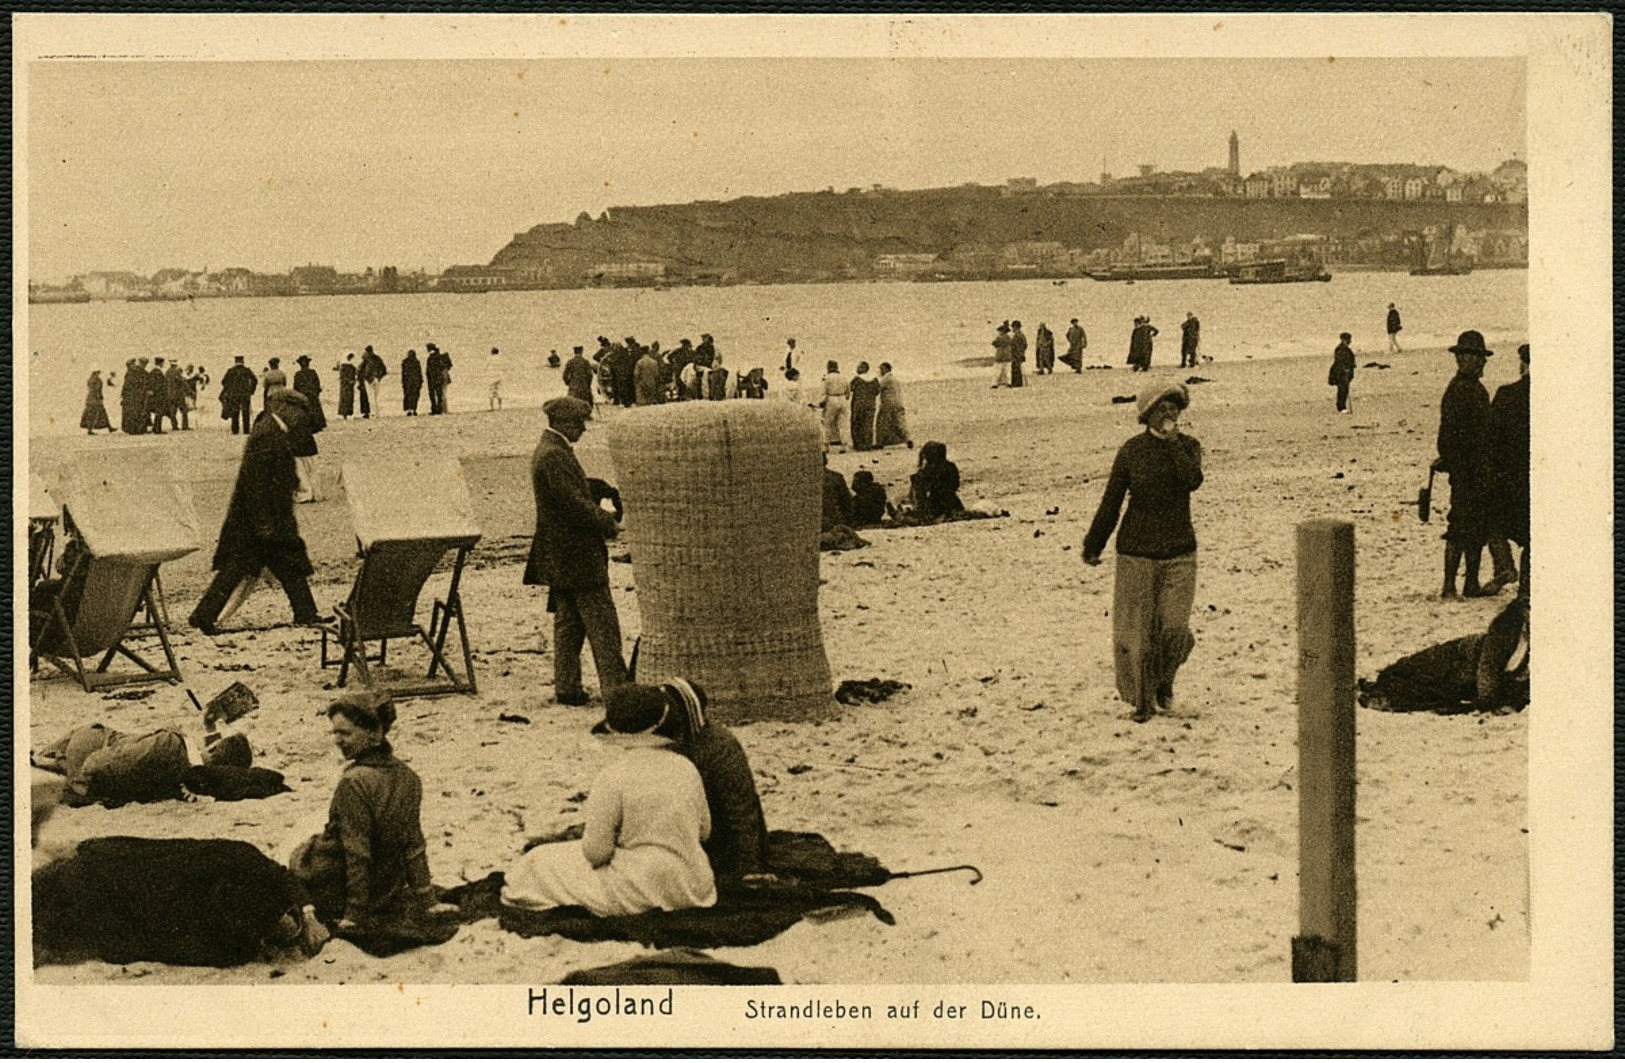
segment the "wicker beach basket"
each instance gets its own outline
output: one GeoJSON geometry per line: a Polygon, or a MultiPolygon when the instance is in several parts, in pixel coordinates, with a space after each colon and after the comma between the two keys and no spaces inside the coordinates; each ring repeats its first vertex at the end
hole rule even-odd
{"type": "Polygon", "coordinates": [[[808,409],[787,402],[681,402],[633,409],[608,424],[608,442],[626,511],[626,536],[632,555],[642,629],[637,671],[644,683],[679,674],[703,685],[719,721],[822,718],[836,712],[818,612],[819,560],[823,442],[816,419],[808,409]]]}

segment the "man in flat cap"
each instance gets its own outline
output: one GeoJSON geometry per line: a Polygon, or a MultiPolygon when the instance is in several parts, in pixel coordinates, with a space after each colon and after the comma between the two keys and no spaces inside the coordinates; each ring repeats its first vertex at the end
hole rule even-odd
{"type": "Polygon", "coordinates": [[[295,517],[294,498],[299,485],[290,437],[304,431],[309,400],[289,387],[276,387],[266,394],[266,410],[251,429],[213,560],[214,578],[188,619],[193,628],[213,636],[221,611],[237,586],[268,568],[284,589],[296,624],[315,625],[332,619],[319,615],[307,580],[313,569],[295,517]]]}
{"type": "Polygon", "coordinates": [[[594,502],[583,469],[573,451],[573,444],[581,438],[592,407],[574,397],[558,397],[543,405],[549,423],[532,455],[531,469],[536,508],[536,529],[523,583],[549,587],[547,609],[554,614],[554,700],[565,705],[584,705],[589,698],[581,683],[581,651],[584,643],[590,643],[602,694],[628,681],[618,618],[609,587],[607,541],[619,534],[616,519],[594,502]]]}

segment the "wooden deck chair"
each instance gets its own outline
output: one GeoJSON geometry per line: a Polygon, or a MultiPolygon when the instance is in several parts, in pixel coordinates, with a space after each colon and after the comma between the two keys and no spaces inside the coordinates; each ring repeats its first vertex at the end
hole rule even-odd
{"type": "Polygon", "coordinates": [[[81,456],[63,468],[56,491],[62,507],[64,525],[76,539],[63,549],[67,567],[51,594],[43,595],[38,608],[44,621],[38,641],[31,649],[31,661],[47,660],[64,673],[73,675],[87,691],[133,683],[178,680],[182,678],[168,635],[159,570],[163,563],[194,552],[199,546],[199,523],[188,488],[172,475],[167,457],[144,448],[118,448],[81,456]],[[165,659],[161,667],[127,645],[132,639],[155,637],[165,659]],[[138,670],[108,671],[116,656],[136,664],[138,670]]]}
{"type": "Polygon", "coordinates": [[[396,697],[478,692],[461,593],[461,578],[468,555],[481,536],[460,462],[455,457],[413,457],[346,463],[340,473],[354,523],[361,566],[347,600],[335,608],[336,622],[322,629],[321,666],[339,666],[338,686],[346,685],[352,666],[365,686],[375,686],[370,663],[386,664],[389,640],[420,639],[431,657],[423,682],[379,684],[396,697]],[[418,600],[428,580],[449,552],[453,554],[449,586],[444,597],[434,600],[427,628],[418,621],[418,600]],[[461,651],[460,671],[448,654],[447,641],[454,623],[461,651]],[[369,655],[368,643],[377,643],[377,655],[369,655]]]}

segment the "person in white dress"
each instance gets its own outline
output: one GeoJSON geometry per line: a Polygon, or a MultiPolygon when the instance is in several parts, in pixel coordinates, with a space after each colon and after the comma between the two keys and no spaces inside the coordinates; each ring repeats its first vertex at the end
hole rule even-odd
{"type": "Polygon", "coordinates": [[[631,684],[612,689],[606,696],[606,716],[592,732],[622,752],[596,776],[584,805],[585,827],[582,839],[538,846],[523,855],[504,872],[503,903],[533,910],[578,904],[600,917],[714,906],[717,898],[713,873],[702,844],[710,835],[711,821],[701,777],[691,761],[671,749],[671,740],[656,733],[670,710],[659,689],[631,684]]]}

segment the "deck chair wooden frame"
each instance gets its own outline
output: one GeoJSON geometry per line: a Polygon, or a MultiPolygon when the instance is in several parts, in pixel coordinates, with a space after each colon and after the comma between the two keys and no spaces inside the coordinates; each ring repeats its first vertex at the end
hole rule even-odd
{"type": "Polygon", "coordinates": [[[93,557],[86,552],[71,564],[47,607],[48,619],[36,646],[31,647],[31,668],[43,659],[76,678],[87,692],[121,685],[163,681],[178,682],[183,679],[168,636],[158,562],[93,557]],[[157,636],[167,667],[158,667],[125,644],[129,638],[157,636]],[[63,596],[83,571],[83,587],[74,617],[69,618],[63,596]],[[123,656],[140,670],[109,672],[114,657],[123,656]],[[100,654],[100,659],[93,669],[86,669],[86,660],[100,654]]]}
{"type": "Polygon", "coordinates": [[[364,686],[374,686],[370,663],[386,664],[389,640],[420,638],[431,656],[425,680],[418,683],[387,683],[391,696],[432,696],[461,693],[476,694],[477,687],[460,590],[461,575],[474,542],[463,540],[427,539],[376,542],[363,553],[361,566],[347,600],[335,608],[336,622],[322,627],[321,660],[323,668],[339,666],[338,686],[346,686],[352,666],[364,686]],[[456,551],[447,595],[434,601],[427,629],[416,621],[417,601],[426,583],[448,550],[456,551]],[[447,654],[446,642],[455,622],[463,665],[460,673],[447,654]],[[376,656],[368,654],[368,643],[378,643],[376,656]]]}

